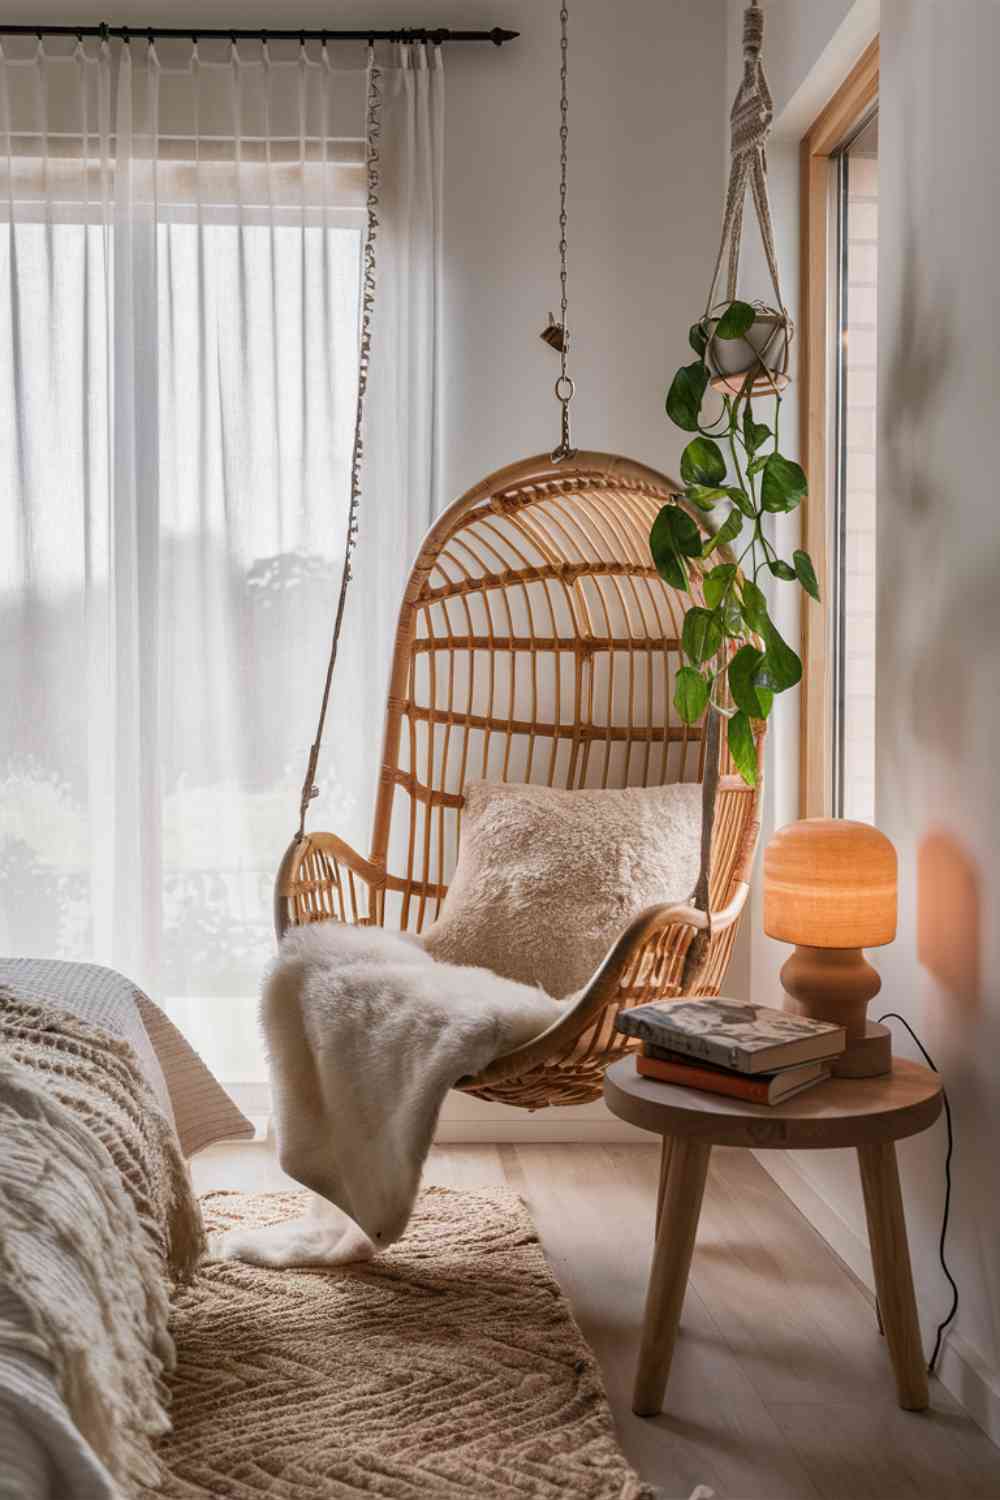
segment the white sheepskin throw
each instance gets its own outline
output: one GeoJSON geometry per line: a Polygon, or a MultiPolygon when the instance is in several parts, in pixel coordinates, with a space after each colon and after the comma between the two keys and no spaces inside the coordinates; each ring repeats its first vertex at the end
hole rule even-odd
{"type": "Polygon", "coordinates": [[[466,785],[458,863],[438,921],[423,935],[426,950],[441,960],[478,964],[521,983],[539,984],[550,995],[562,998],[580,989],[591,979],[614,941],[634,917],[650,905],[689,900],[700,868],[701,786],[695,783],[646,788],[565,791],[544,786],[479,783],[466,785]]]}
{"type": "Polygon", "coordinates": [[[402,1235],[410,1216],[441,1106],[449,1089],[460,1079],[549,1028],[563,1009],[541,990],[505,980],[483,969],[435,962],[417,939],[371,927],[350,927],[331,922],[289,930],[264,990],[260,1015],[268,1051],[281,1168],[320,1198],[307,1218],[260,1229],[230,1232],[213,1252],[218,1256],[274,1266],[334,1264],[367,1258],[402,1235]]]}

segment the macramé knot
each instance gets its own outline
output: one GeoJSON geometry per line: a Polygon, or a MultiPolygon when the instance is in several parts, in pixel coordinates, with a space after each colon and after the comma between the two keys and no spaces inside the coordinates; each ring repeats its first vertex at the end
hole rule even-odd
{"type": "Polygon", "coordinates": [[[758,5],[751,5],[745,10],[744,17],[743,44],[745,57],[749,60],[755,58],[760,52],[762,47],[764,30],[764,12],[758,5]]]}

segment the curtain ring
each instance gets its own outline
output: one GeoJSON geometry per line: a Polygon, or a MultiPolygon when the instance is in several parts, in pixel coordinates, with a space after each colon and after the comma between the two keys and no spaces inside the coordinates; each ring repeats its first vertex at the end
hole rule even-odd
{"type": "Polygon", "coordinates": [[[146,38],[148,47],[153,48],[155,47],[155,35],[152,27],[146,28],[146,38]]]}
{"type": "Polygon", "coordinates": [[[127,25],[123,25],[122,30],[122,38],[123,44],[127,46],[130,45],[130,33],[127,25]]]}

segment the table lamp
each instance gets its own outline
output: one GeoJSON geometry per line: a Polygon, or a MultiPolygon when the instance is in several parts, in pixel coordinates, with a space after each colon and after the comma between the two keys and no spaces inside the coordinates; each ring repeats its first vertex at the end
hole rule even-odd
{"type": "Polygon", "coordinates": [[[876,1076],[891,1071],[891,1037],[887,1028],[867,1019],[867,1004],[881,990],[881,978],[864,957],[863,948],[887,944],[895,938],[897,906],[897,856],[891,841],[871,825],[846,820],[819,818],[797,821],[777,831],[764,852],[764,930],[769,936],[797,945],[781,970],[786,1011],[842,1025],[846,1030],[847,1051],[832,1064],[834,1075],[852,1077],[876,1076]]]}

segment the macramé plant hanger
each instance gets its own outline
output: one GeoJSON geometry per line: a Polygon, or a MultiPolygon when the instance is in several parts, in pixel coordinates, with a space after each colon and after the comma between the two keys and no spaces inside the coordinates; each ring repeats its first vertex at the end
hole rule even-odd
{"type": "Polygon", "coordinates": [[[764,18],[757,0],[753,0],[744,14],[744,72],[731,113],[731,164],[720,244],[702,323],[706,338],[705,360],[713,375],[712,386],[723,395],[742,396],[780,392],[788,383],[788,357],[793,328],[783,301],[767,185],[766,144],[773,118],[773,102],[762,65],[764,18]],[[748,190],[757,220],[776,302],[773,307],[757,299],[753,304],[738,304],[737,299],[745,207],[748,190]],[[717,304],[715,298],[728,248],[728,259],[725,300],[717,304]],[[751,306],[756,315],[752,322],[733,318],[732,306],[751,306]]]}
{"type": "MultiPolygon", "coordinates": [[[[363,412],[375,278],[374,248],[378,181],[378,71],[370,60],[368,106],[369,225],[366,239],[362,363],[345,565],[318,727],[302,792],[299,827],[278,871],[274,919],[279,938],[289,926],[333,919],[420,932],[438,917],[457,856],[465,785],[472,780],[525,782],[569,789],[659,785],[701,779],[707,768],[703,729],[681,722],[671,710],[672,681],[682,662],[681,627],[688,602],[705,605],[700,567],[693,566],[685,595],[663,579],[649,554],[650,528],[665,506],[679,504],[707,544],[713,529],[665,475],[626,457],[575,450],[571,442],[567,254],[568,6],[561,5],[559,194],[560,322],[551,317],[542,338],[559,353],[560,438],[554,452],[516,462],[474,486],[440,515],[422,544],[404,592],[395,639],[370,853],[363,857],[334,833],[306,832],[357,530],[363,412]]],[[[456,1085],[480,1097],[533,1109],[599,1098],[605,1068],[632,1045],[613,1025],[621,1008],[685,993],[718,994],[746,900],[758,824],[760,786],[744,783],[723,752],[709,913],[689,905],[653,907],[635,918],[617,938],[589,983],[544,1034],[456,1085]],[[712,927],[694,989],[681,989],[685,957],[696,935],[712,927]]]]}

